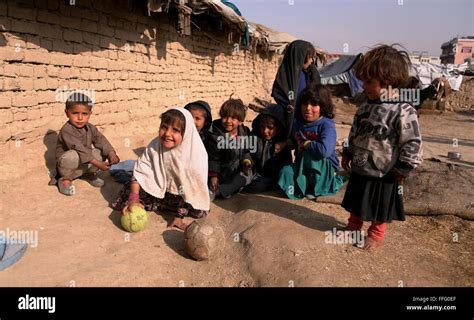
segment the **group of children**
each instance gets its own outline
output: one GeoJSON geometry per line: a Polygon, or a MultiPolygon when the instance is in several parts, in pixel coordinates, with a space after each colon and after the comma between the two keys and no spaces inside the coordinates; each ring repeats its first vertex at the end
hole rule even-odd
{"type": "MultiPolygon", "coordinates": [[[[296,102],[279,95],[278,104],[268,106],[252,121],[252,131],[244,125],[247,108],[240,99],[230,99],[221,106],[219,113],[220,118],[213,121],[209,104],[204,101],[195,101],[182,108],[172,108],[162,114],[158,136],[151,141],[137,161],[132,179],[124,188],[114,206],[124,214],[134,205],[140,205],[151,211],[172,210],[176,216],[167,226],[185,230],[187,226],[183,219],[187,215],[196,218],[206,217],[210,209],[210,203],[215,197],[228,198],[238,192],[261,193],[278,187],[291,199],[311,198],[337,193],[344,181],[337,173],[340,169],[336,148],[337,135],[334,120],[335,110],[329,89],[316,81],[308,80],[308,62],[312,66],[314,52],[306,42],[291,44],[287,55],[299,56],[297,66],[293,68],[298,76],[281,75],[290,78],[308,82],[295,98],[296,102]],[[303,59],[291,46],[304,47],[303,59]]],[[[390,46],[380,46],[367,53],[356,68],[356,74],[363,81],[368,100],[357,110],[342,160],[342,167],[351,174],[342,205],[350,214],[347,230],[361,230],[364,221],[371,221],[365,248],[370,249],[377,247],[383,241],[387,222],[394,220],[404,220],[402,198],[398,190],[399,183],[421,162],[421,140],[416,111],[407,103],[380,100],[383,90],[388,87],[401,88],[407,83],[409,61],[405,53],[390,46]]],[[[69,120],[60,131],[57,149],[57,169],[61,177],[58,182],[60,193],[73,195],[73,178],[82,177],[98,188],[104,184],[96,175],[97,170],[106,171],[110,165],[120,161],[113,148],[104,136],[88,121],[92,111],[91,101],[83,95],[74,95],[66,102],[66,114],[69,120]]],[[[284,85],[274,85],[274,92],[283,92],[296,84],[284,85]]]]}

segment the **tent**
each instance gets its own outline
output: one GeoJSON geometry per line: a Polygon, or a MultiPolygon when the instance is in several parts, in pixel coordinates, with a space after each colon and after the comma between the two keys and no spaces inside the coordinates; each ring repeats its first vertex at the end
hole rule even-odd
{"type": "Polygon", "coordinates": [[[190,0],[148,0],[148,12],[168,12],[171,7],[173,7],[177,9],[179,13],[178,22],[178,32],[182,35],[191,35],[191,15],[212,14],[220,17],[221,20],[229,27],[244,37],[244,45],[248,44],[248,26],[247,22],[238,9],[234,4],[228,1],[214,0],[202,0],[198,1],[190,0]]]}
{"type": "Polygon", "coordinates": [[[351,96],[363,91],[362,87],[362,83],[355,75],[352,69],[362,56],[362,53],[357,55],[343,55],[337,60],[331,63],[324,66],[319,70],[321,77],[321,83],[325,85],[340,86],[344,86],[349,88],[351,96]]]}
{"type": "Polygon", "coordinates": [[[460,88],[463,78],[462,74],[468,67],[468,62],[462,64],[456,65],[450,64],[446,65],[442,65],[434,64],[426,62],[420,62],[416,63],[413,63],[410,71],[410,75],[416,77],[420,80],[421,84],[421,89],[424,89],[433,83],[434,80],[444,76],[448,81],[450,85],[453,90],[458,91],[460,88]]]}

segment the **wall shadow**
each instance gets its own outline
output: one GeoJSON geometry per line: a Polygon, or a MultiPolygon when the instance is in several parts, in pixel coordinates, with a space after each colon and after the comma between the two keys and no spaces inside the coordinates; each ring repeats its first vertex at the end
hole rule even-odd
{"type": "MultiPolygon", "coordinates": [[[[69,27],[62,22],[61,18],[68,17],[72,20],[83,19],[89,19],[88,12],[98,16],[98,21],[90,22],[97,27],[86,27],[87,31],[82,29],[82,37],[67,36],[68,40],[55,39],[47,42],[38,31],[33,30],[29,33],[38,36],[32,36],[7,29],[5,31],[12,34],[16,37],[52,52],[59,52],[67,54],[80,54],[84,52],[98,52],[113,49],[126,57],[133,58],[134,53],[143,53],[139,47],[144,45],[147,57],[151,57],[150,46],[154,45],[158,59],[167,59],[168,55],[167,44],[173,42],[179,42],[187,51],[199,57],[210,57],[213,71],[215,58],[221,54],[230,55],[234,54],[234,43],[228,43],[228,28],[218,16],[205,14],[192,16],[192,29],[191,36],[180,36],[175,29],[178,23],[178,13],[173,7],[166,13],[158,13],[152,12],[148,17],[146,0],[132,1],[121,0],[116,2],[110,0],[89,2],[76,1],[75,5],[69,5],[67,1],[56,0],[56,3],[37,8],[33,3],[23,2],[7,5],[22,8],[33,9],[57,16],[58,21],[56,25],[40,21],[33,21],[43,26],[60,27],[62,31],[56,30],[58,32],[69,32],[69,27]]],[[[0,34],[0,46],[7,46],[8,42],[4,35],[0,34]]],[[[273,55],[266,53],[263,57],[270,60],[273,55]]],[[[71,25],[74,31],[79,31],[71,25]]]]}
{"type": "Polygon", "coordinates": [[[50,177],[54,177],[56,174],[56,147],[58,136],[57,132],[51,129],[48,129],[47,133],[45,134],[43,138],[43,142],[46,147],[46,150],[44,154],[44,163],[46,168],[49,173],[50,177]]]}

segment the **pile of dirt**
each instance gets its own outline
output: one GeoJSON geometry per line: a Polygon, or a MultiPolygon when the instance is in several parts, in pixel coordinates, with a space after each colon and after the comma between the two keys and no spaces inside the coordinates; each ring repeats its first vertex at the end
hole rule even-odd
{"type": "Polygon", "coordinates": [[[405,203],[405,209],[409,214],[428,215],[455,215],[468,220],[474,220],[474,169],[433,161],[424,161],[422,165],[407,179],[403,186],[403,191],[405,203]]]}
{"type": "MultiPolygon", "coordinates": [[[[426,160],[403,182],[400,190],[403,194],[405,213],[408,215],[454,215],[464,219],[474,221],[474,200],[473,196],[474,184],[474,169],[436,161],[426,160]]],[[[345,192],[347,182],[335,196],[318,197],[317,202],[324,203],[341,204],[345,192]]]]}
{"type": "Polygon", "coordinates": [[[459,111],[474,110],[474,77],[464,76],[461,86],[459,91],[453,91],[447,96],[446,101],[446,106],[448,110],[459,111]]]}

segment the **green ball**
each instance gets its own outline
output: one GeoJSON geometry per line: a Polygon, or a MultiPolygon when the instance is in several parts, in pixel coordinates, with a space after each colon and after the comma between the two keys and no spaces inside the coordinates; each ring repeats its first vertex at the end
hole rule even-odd
{"type": "Polygon", "coordinates": [[[148,220],[148,215],[146,211],[138,205],[135,205],[130,208],[130,212],[126,214],[121,216],[121,224],[124,229],[129,232],[138,232],[143,230],[146,228],[148,220]]]}

